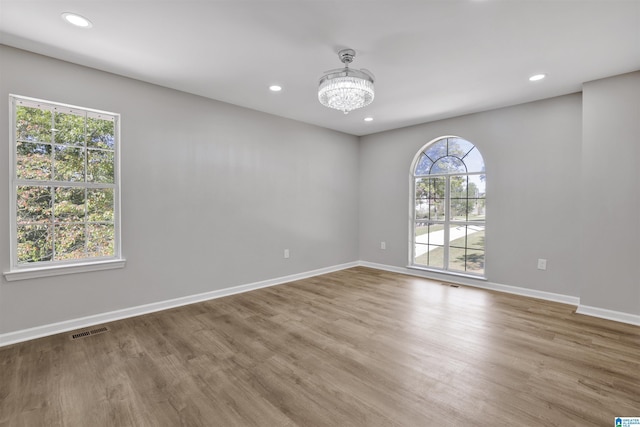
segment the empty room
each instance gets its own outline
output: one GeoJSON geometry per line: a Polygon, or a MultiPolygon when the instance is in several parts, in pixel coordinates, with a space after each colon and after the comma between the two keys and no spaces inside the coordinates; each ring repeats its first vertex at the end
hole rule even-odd
{"type": "Polygon", "coordinates": [[[640,1],[630,0],[373,0],[91,0],[0,0],[0,426],[567,426],[640,426],[640,140],[640,1]]]}

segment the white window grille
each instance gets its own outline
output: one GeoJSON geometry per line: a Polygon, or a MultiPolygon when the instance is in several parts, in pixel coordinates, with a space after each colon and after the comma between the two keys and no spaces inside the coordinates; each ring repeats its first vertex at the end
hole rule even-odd
{"type": "Polygon", "coordinates": [[[485,263],[486,179],[484,160],[478,149],[471,143],[461,138],[452,136],[439,138],[424,146],[417,154],[412,165],[411,234],[410,266],[484,277],[485,263]]]}
{"type": "Polygon", "coordinates": [[[77,271],[87,271],[90,264],[96,265],[95,269],[114,268],[119,266],[105,266],[115,261],[122,261],[120,235],[119,114],[11,95],[11,171],[12,179],[10,199],[11,221],[11,271],[5,274],[9,280],[20,278],[20,273],[42,271],[41,275],[62,274],[75,271],[70,267],[85,266],[77,271]],[[62,268],[55,273],[56,266],[62,268]]]}

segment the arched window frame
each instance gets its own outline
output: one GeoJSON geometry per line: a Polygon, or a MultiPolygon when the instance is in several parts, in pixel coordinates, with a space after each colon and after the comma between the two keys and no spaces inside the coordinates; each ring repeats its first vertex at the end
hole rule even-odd
{"type": "Polygon", "coordinates": [[[420,149],[411,163],[410,180],[409,267],[429,270],[456,275],[466,275],[484,279],[485,273],[486,189],[486,173],[483,156],[474,144],[460,137],[451,135],[435,138],[420,149]]]}

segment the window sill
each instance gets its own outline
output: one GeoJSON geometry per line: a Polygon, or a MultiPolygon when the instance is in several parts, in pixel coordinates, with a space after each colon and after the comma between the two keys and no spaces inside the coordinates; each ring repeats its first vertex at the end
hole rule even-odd
{"type": "Polygon", "coordinates": [[[15,281],[39,278],[62,275],[95,271],[125,268],[126,259],[114,259],[116,260],[98,261],[81,263],[32,268],[26,267],[4,272],[5,279],[8,281],[15,281]]]}

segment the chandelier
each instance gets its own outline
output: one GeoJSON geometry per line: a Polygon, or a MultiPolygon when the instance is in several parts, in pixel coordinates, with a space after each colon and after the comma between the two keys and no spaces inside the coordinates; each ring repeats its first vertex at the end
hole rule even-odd
{"type": "Polygon", "coordinates": [[[339,59],[345,64],[344,68],[327,71],[321,78],[319,82],[318,97],[320,103],[327,107],[342,111],[346,114],[353,110],[367,106],[374,100],[374,77],[369,71],[365,70],[350,69],[349,65],[353,60],[356,54],[354,50],[350,49],[343,49],[338,52],[339,59]]]}

